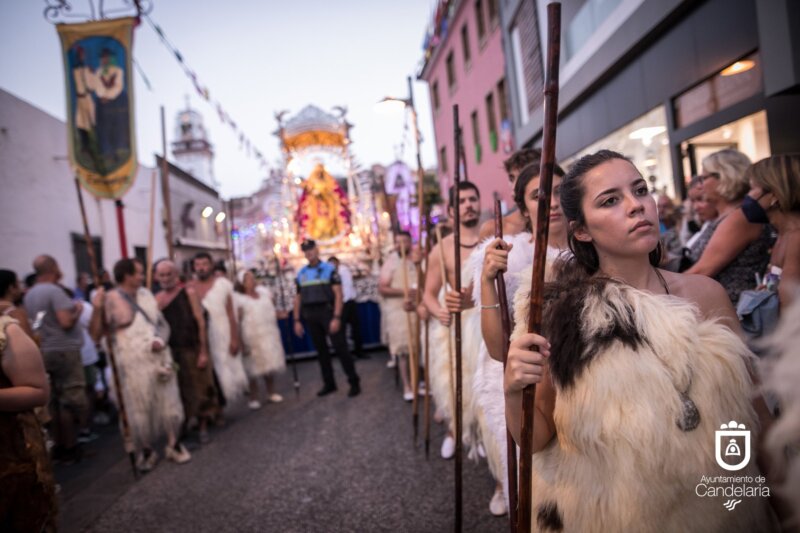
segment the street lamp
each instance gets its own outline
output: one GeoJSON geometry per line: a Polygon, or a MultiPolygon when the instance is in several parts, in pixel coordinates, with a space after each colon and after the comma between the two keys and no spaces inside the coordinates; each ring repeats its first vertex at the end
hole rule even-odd
{"type": "Polygon", "coordinates": [[[417,202],[419,218],[418,227],[420,240],[422,235],[424,205],[423,188],[423,181],[424,173],[421,158],[421,137],[418,125],[418,120],[413,98],[412,78],[408,75],[407,79],[408,87],[408,98],[400,98],[387,96],[378,102],[378,108],[385,109],[390,106],[397,107],[401,105],[411,113],[412,133],[415,142],[417,169],[417,182],[418,192],[417,202]]]}

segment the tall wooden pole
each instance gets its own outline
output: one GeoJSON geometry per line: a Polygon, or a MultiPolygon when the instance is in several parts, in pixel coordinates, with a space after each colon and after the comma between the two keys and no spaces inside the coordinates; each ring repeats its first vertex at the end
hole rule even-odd
{"type": "MultiPolygon", "coordinates": [[[[124,397],[122,389],[112,341],[109,337],[107,344],[107,353],[113,376],[115,389],[117,393],[119,418],[124,448],[128,455],[134,477],[138,479],[138,470],[136,466],[135,448],[131,433],[124,401],[124,397]]],[[[75,183],[82,220],[85,241],[87,245],[87,252],[89,259],[91,272],[95,286],[99,289],[102,285],[97,261],[95,256],[80,184],[78,177],[76,175],[75,183]]]]}
{"type": "MultiPolygon", "coordinates": [[[[418,118],[414,103],[412,77],[408,75],[407,79],[409,95],[408,99],[412,120],[413,133],[415,141],[417,170],[417,196],[418,218],[418,245],[421,251],[423,224],[425,210],[424,191],[424,172],[421,157],[421,135],[419,129],[418,118]]],[[[415,378],[412,385],[414,395],[412,408],[414,431],[414,441],[416,444],[418,435],[419,385],[419,379],[418,374],[420,354],[422,349],[420,332],[421,322],[419,315],[415,311],[415,336],[414,341],[415,347],[414,374],[415,378]]],[[[420,306],[425,276],[421,261],[416,265],[417,281],[417,289],[415,303],[415,309],[420,306]]]]}
{"type": "MultiPolygon", "coordinates": [[[[447,340],[448,356],[448,362],[450,382],[449,392],[451,397],[451,402],[454,412],[456,407],[455,378],[455,367],[454,356],[453,335],[451,335],[448,328],[447,340]]],[[[444,253],[444,247],[441,245],[442,241],[441,225],[437,225],[435,229],[437,237],[437,241],[439,254],[438,258],[439,262],[443,289],[446,293],[448,285],[446,263],[444,253]]]]}
{"type": "MultiPolygon", "coordinates": [[[[456,397],[455,414],[455,437],[456,441],[455,464],[455,493],[456,502],[455,531],[459,533],[462,529],[462,457],[463,453],[462,430],[462,347],[461,314],[460,310],[453,315],[455,330],[455,360],[456,368],[455,393],[456,397]]],[[[461,129],[459,123],[458,105],[453,106],[455,153],[454,182],[454,193],[452,197],[454,235],[454,290],[460,295],[461,291],[460,216],[460,173],[459,164],[461,157],[459,148],[461,141],[461,129]]]]}
{"type": "MultiPolygon", "coordinates": [[[[517,463],[516,444],[510,432],[506,427],[506,443],[509,507],[509,524],[511,533],[515,533],[517,521],[517,494],[518,490],[517,481],[517,463]]],[[[511,322],[509,312],[508,301],[503,272],[498,272],[496,283],[501,318],[503,343],[502,350],[502,360],[504,371],[506,367],[511,331],[511,322]]],[[[503,239],[502,213],[500,200],[495,198],[494,210],[495,238],[503,239]]]]}
{"type": "MultiPolygon", "coordinates": [[[[528,332],[541,333],[544,289],[544,277],[549,227],[549,220],[553,170],[555,163],[555,150],[558,106],[560,44],[560,3],[554,2],[548,5],[547,61],[545,83],[543,137],[539,195],[530,300],[530,311],[528,323],[528,332]]],[[[532,511],[532,456],[533,452],[535,384],[523,389],[519,476],[519,494],[518,533],[529,533],[531,529],[532,511]]]]}
{"type": "Polygon", "coordinates": [[[172,226],[171,203],[171,195],[169,183],[169,173],[167,155],[167,148],[165,118],[165,111],[164,106],[161,106],[160,111],[161,126],[162,146],[161,171],[161,183],[166,222],[166,236],[168,255],[170,260],[174,261],[175,257],[174,242],[172,226]]]}
{"type": "MultiPolygon", "coordinates": [[[[416,378],[417,371],[414,367],[416,360],[414,351],[415,349],[414,337],[415,331],[413,319],[411,313],[404,311],[408,332],[408,343],[409,355],[408,359],[409,369],[409,376],[413,383],[416,378]]],[[[407,258],[407,251],[401,246],[400,248],[401,268],[404,302],[409,299],[409,286],[407,258]]],[[[416,415],[414,419],[414,442],[416,443],[417,434],[416,419],[416,415]]],[[[412,391],[414,395],[411,402],[416,402],[416,388],[412,386],[412,391]]],[[[403,363],[397,361],[398,365],[403,363]]]]}
{"type": "MultiPolygon", "coordinates": [[[[424,320],[424,380],[425,384],[424,405],[424,444],[426,459],[429,459],[431,424],[431,412],[430,397],[431,393],[430,374],[429,339],[429,319],[424,320]]],[[[424,254],[425,267],[422,279],[422,283],[418,289],[420,291],[424,290],[425,278],[431,248],[430,241],[430,220],[426,213],[425,220],[425,241],[424,254]]]]}
{"type": "Polygon", "coordinates": [[[156,204],[156,186],[157,174],[155,168],[151,175],[151,197],[149,219],[148,242],[146,260],[146,286],[148,290],[152,290],[153,268],[153,251],[154,229],[154,220],[156,204]]]}
{"type": "Polygon", "coordinates": [[[124,215],[124,205],[121,199],[115,199],[115,206],[118,228],[118,232],[121,251],[121,258],[127,259],[129,256],[124,215]]]}

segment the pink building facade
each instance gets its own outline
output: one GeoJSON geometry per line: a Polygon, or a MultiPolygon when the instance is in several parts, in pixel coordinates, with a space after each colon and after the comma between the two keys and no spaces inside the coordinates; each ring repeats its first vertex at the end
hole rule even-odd
{"type": "Polygon", "coordinates": [[[459,121],[462,127],[467,177],[480,188],[483,210],[491,209],[493,199],[496,194],[509,206],[513,205],[512,192],[502,163],[513,151],[511,124],[504,67],[504,56],[501,38],[498,0],[443,0],[438,7],[425,40],[425,54],[419,78],[428,83],[433,119],[439,177],[444,197],[448,188],[452,185],[455,160],[452,105],[459,105],[459,121]]]}

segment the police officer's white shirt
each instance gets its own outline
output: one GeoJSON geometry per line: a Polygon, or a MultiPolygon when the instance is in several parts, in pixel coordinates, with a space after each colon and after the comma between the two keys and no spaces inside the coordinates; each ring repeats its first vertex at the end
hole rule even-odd
{"type": "Polygon", "coordinates": [[[340,263],[337,270],[340,278],[343,294],[343,302],[345,302],[356,299],[357,295],[354,285],[352,273],[348,267],[340,263]]]}

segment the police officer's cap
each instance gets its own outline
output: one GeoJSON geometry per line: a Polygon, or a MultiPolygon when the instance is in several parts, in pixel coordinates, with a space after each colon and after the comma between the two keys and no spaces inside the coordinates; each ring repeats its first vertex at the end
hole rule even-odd
{"type": "Polygon", "coordinates": [[[313,249],[316,245],[315,241],[310,239],[302,242],[301,246],[301,250],[303,251],[307,251],[313,249]]]}

